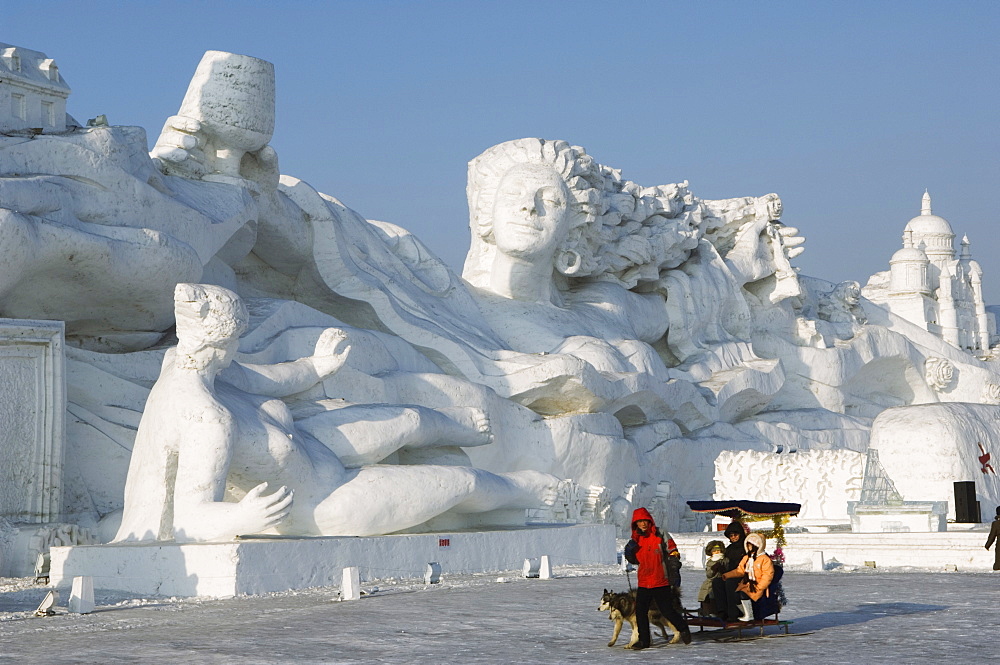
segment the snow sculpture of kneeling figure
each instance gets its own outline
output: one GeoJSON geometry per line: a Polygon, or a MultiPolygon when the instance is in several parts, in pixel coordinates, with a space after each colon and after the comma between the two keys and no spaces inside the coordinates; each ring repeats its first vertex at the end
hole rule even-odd
{"type": "Polygon", "coordinates": [[[496,475],[473,467],[420,465],[371,465],[347,469],[334,451],[346,443],[363,457],[375,449],[374,460],[400,448],[440,445],[477,445],[490,442],[487,423],[478,410],[466,410],[467,423],[449,419],[447,413],[419,407],[373,405],[380,417],[393,408],[398,427],[383,427],[327,428],[332,435],[327,442],[322,426],[298,427],[291,409],[280,399],[305,392],[339,370],[350,351],[342,332],[331,328],[318,340],[314,356],[272,365],[241,365],[232,361],[249,316],[237,295],[221,287],[179,283],[175,293],[178,346],[166,354],[159,379],[151,391],[139,428],[127,479],[123,520],[115,541],[144,540],[209,541],[229,540],[241,534],[275,533],[294,535],[378,535],[410,528],[444,513],[479,513],[504,508],[533,508],[554,500],[557,477],[529,470],[496,475]],[[270,483],[280,487],[267,494],[270,483]]]}

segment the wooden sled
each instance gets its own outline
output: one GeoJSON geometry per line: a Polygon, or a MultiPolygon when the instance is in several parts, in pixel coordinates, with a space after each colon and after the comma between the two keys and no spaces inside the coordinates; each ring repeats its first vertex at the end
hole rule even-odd
{"type": "Polygon", "coordinates": [[[741,632],[759,627],[759,635],[763,637],[767,626],[776,626],[783,630],[785,635],[789,634],[789,627],[794,621],[780,619],[777,613],[761,619],[747,622],[737,621],[727,621],[714,617],[701,616],[690,610],[685,610],[684,617],[690,627],[699,626],[699,633],[708,628],[713,628],[721,630],[735,630],[739,638],[743,637],[741,632]]]}

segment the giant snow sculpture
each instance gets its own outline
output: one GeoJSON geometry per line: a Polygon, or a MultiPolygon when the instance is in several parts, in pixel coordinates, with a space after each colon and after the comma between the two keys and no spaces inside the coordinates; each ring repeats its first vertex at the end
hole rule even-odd
{"type": "MultiPolygon", "coordinates": [[[[821,497],[783,497],[781,477],[727,475],[727,466],[757,460],[762,468],[818,468],[830,450],[864,454],[875,422],[882,463],[893,474],[896,456],[921,454],[894,444],[910,409],[947,401],[936,417],[987,422],[1000,398],[1000,374],[989,364],[860,297],[857,283],[830,284],[798,274],[791,261],[804,249],[797,230],[781,223],[782,203],[775,194],[712,201],[697,198],[685,183],[643,187],[563,141],[519,138],[488,149],[469,163],[470,252],[461,278],[402,227],[371,221],[280,170],[271,146],[274,83],[270,66],[254,58],[209,51],[196,73],[177,115],[168,118],[151,154],[139,128],[97,126],[56,133],[0,134],[0,317],[62,320],[66,330],[67,427],[61,478],[62,518],[114,536],[128,494],[120,538],[226,538],[241,530],[283,529],[288,533],[366,533],[524,522],[524,512],[489,508],[524,503],[501,490],[472,513],[456,510],[450,499],[423,497],[410,516],[384,522],[362,512],[354,525],[320,525],[319,508],[349,478],[385,473],[418,479],[422,474],[496,479],[531,471],[547,490],[532,486],[536,519],[626,520],[633,504],[652,504],[669,528],[701,528],[700,518],[684,512],[684,501],[742,492],[762,500],[799,500],[823,520],[843,518],[857,485],[846,470],[795,487],[844,482],[821,497]],[[183,373],[175,359],[193,337],[175,314],[175,288],[190,283],[196,294],[232,292],[247,306],[246,333],[224,338],[201,404],[222,404],[242,422],[292,436],[289,455],[318,454],[337,472],[317,480],[265,456],[251,457],[253,471],[196,469],[208,478],[196,505],[255,515],[248,524],[200,532],[168,498],[178,493],[162,466],[183,437],[150,423],[171,412],[171,398],[183,373]],[[291,367],[315,357],[329,328],[340,330],[352,349],[335,375],[274,402],[235,378],[241,366],[291,367]],[[383,447],[374,449],[351,432],[378,419],[383,447]],[[291,507],[255,488],[264,482],[296,493],[291,507]],[[476,423],[487,423],[493,440],[484,441],[476,423]],[[556,507],[545,508],[555,476],[556,507]]],[[[965,475],[979,468],[964,458],[979,450],[976,428],[948,428],[962,440],[945,455],[966,460],[947,467],[965,475]]],[[[918,500],[948,500],[943,487],[901,483],[918,500]]],[[[211,444],[215,464],[254,448],[211,444]]],[[[978,486],[983,503],[999,501],[995,481],[978,486]]]]}

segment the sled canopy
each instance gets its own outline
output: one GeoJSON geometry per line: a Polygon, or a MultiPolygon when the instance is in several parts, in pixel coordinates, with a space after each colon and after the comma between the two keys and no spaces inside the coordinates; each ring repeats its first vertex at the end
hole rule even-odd
{"type": "Polygon", "coordinates": [[[727,501],[686,501],[692,512],[701,513],[712,513],[728,517],[734,520],[744,520],[747,516],[758,518],[779,516],[784,515],[793,516],[798,514],[802,504],[794,503],[765,502],[746,500],[731,500],[727,501]]]}

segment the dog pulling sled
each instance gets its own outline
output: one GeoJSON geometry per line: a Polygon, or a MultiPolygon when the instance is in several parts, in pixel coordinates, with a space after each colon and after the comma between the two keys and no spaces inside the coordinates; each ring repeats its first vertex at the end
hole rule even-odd
{"type": "MultiPolygon", "coordinates": [[[[615,592],[605,588],[598,611],[609,611],[609,619],[615,623],[612,637],[607,646],[611,647],[615,645],[626,622],[631,626],[631,635],[626,641],[627,648],[638,641],[638,633],[635,621],[635,592],[615,592]]],[[[674,596],[677,607],[683,614],[690,628],[698,625],[700,634],[707,628],[715,628],[720,632],[735,630],[737,634],[737,639],[743,639],[743,631],[759,628],[759,637],[765,637],[765,627],[770,626],[777,626],[784,631],[783,635],[790,635],[789,626],[794,622],[787,620],[780,620],[776,612],[773,619],[765,617],[751,622],[726,622],[717,618],[698,615],[694,611],[680,608],[680,596],[674,596]]],[[[654,604],[650,609],[649,621],[652,627],[657,627],[664,640],[671,644],[680,642],[680,634],[675,627],[664,619],[654,604]],[[667,627],[674,633],[672,638],[667,636],[667,627]]],[[[783,634],[779,632],[772,638],[783,634]]]]}
{"type": "MultiPolygon", "coordinates": [[[[771,559],[775,573],[769,587],[775,591],[751,602],[753,617],[749,621],[728,620],[706,615],[703,611],[686,609],[681,606],[679,589],[671,587],[674,610],[683,617],[689,628],[697,625],[700,634],[707,628],[715,629],[719,632],[736,631],[736,639],[743,639],[743,630],[759,629],[759,637],[765,637],[766,626],[777,626],[779,631],[769,637],[788,636],[792,621],[780,619],[780,609],[785,603],[781,582],[784,560],[781,549],[785,542],[783,526],[790,516],[799,514],[800,504],[736,500],[732,501],[687,501],[692,512],[713,513],[746,523],[768,519],[773,520],[774,528],[763,532],[765,537],[775,539],[778,545],[771,559]]],[[[629,592],[615,592],[605,588],[599,610],[609,612],[609,618],[615,625],[609,648],[616,644],[624,623],[632,625],[632,634],[625,648],[631,648],[639,641],[636,611],[636,593],[629,578],[629,592]]],[[[654,603],[649,610],[649,624],[659,627],[662,637],[673,644],[681,641],[682,633],[661,615],[654,603]],[[667,626],[674,632],[673,638],[667,638],[667,626]]],[[[628,579],[629,566],[623,558],[623,570],[628,579]]],[[[685,643],[691,640],[685,632],[685,643]]],[[[763,542],[759,545],[763,553],[763,542]]]]}

